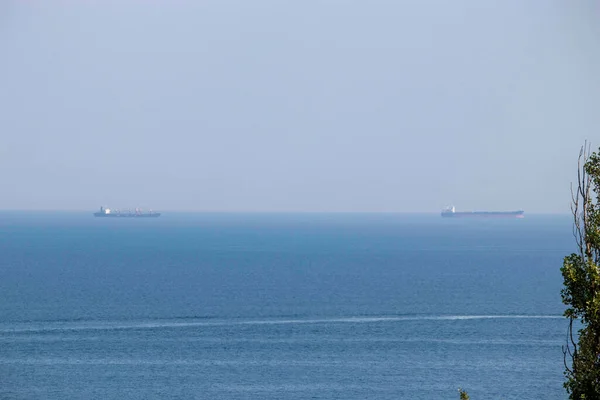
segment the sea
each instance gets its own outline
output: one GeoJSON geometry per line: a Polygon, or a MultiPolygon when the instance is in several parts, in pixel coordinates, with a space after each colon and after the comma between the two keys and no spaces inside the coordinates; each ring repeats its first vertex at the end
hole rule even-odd
{"type": "Polygon", "coordinates": [[[159,219],[94,218],[91,212],[0,212],[0,399],[346,399],[459,399],[458,388],[465,388],[472,399],[565,399],[562,346],[566,339],[568,321],[563,317],[561,264],[564,256],[574,251],[570,215],[528,215],[522,219],[442,219],[439,214],[251,213],[164,213],[159,219]]]}

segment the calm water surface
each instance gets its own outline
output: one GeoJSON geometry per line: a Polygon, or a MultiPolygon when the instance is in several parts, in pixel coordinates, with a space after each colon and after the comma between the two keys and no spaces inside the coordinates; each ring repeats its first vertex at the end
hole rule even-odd
{"type": "Polygon", "coordinates": [[[465,387],[474,399],[565,399],[561,346],[567,333],[560,300],[562,257],[574,249],[569,216],[528,216],[521,220],[448,220],[435,215],[353,214],[165,214],[156,220],[94,219],[90,213],[5,213],[0,213],[0,398],[20,399],[458,399],[457,387],[465,387]]]}

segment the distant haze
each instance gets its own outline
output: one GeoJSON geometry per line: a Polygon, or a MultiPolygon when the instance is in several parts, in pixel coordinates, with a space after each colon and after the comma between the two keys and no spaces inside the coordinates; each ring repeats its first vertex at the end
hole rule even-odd
{"type": "Polygon", "coordinates": [[[157,210],[237,211],[364,211],[435,212],[451,202],[459,209],[524,209],[528,212],[568,212],[570,182],[575,179],[578,150],[585,139],[600,147],[600,2],[594,0],[412,1],[307,0],[117,1],[2,0],[0,10],[0,209],[61,209],[94,210],[99,207],[150,207],[157,210]]]}

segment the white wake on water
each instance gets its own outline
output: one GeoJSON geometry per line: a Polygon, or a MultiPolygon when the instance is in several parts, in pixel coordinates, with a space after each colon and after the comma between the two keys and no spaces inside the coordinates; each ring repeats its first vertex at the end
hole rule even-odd
{"type": "Polygon", "coordinates": [[[83,321],[69,322],[5,323],[0,326],[0,334],[31,333],[37,333],[63,331],[101,330],[132,330],[155,329],[168,329],[198,327],[210,327],[244,325],[274,325],[297,324],[361,324],[391,322],[429,321],[452,321],[475,320],[506,319],[561,319],[565,316],[557,315],[401,315],[399,316],[365,316],[321,318],[274,319],[219,319],[207,321],[203,320],[183,320],[117,321],[83,321]]]}

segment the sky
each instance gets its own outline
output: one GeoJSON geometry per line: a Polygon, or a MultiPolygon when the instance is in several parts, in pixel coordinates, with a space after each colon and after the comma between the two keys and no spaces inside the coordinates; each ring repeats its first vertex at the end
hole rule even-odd
{"type": "Polygon", "coordinates": [[[0,210],[97,210],[101,205],[116,208],[137,207],[176,211],[293,212],[436,212],[449,203],[461,210],[523,210],[534,213],[569,213],[570,183],[576,179],[578,150],[586,139],[600,148],[600,2],[593,0],[565,1],[561,0],[307,0],[303,1],[249,0],[2,0],[0,8],[0,210]]]}

